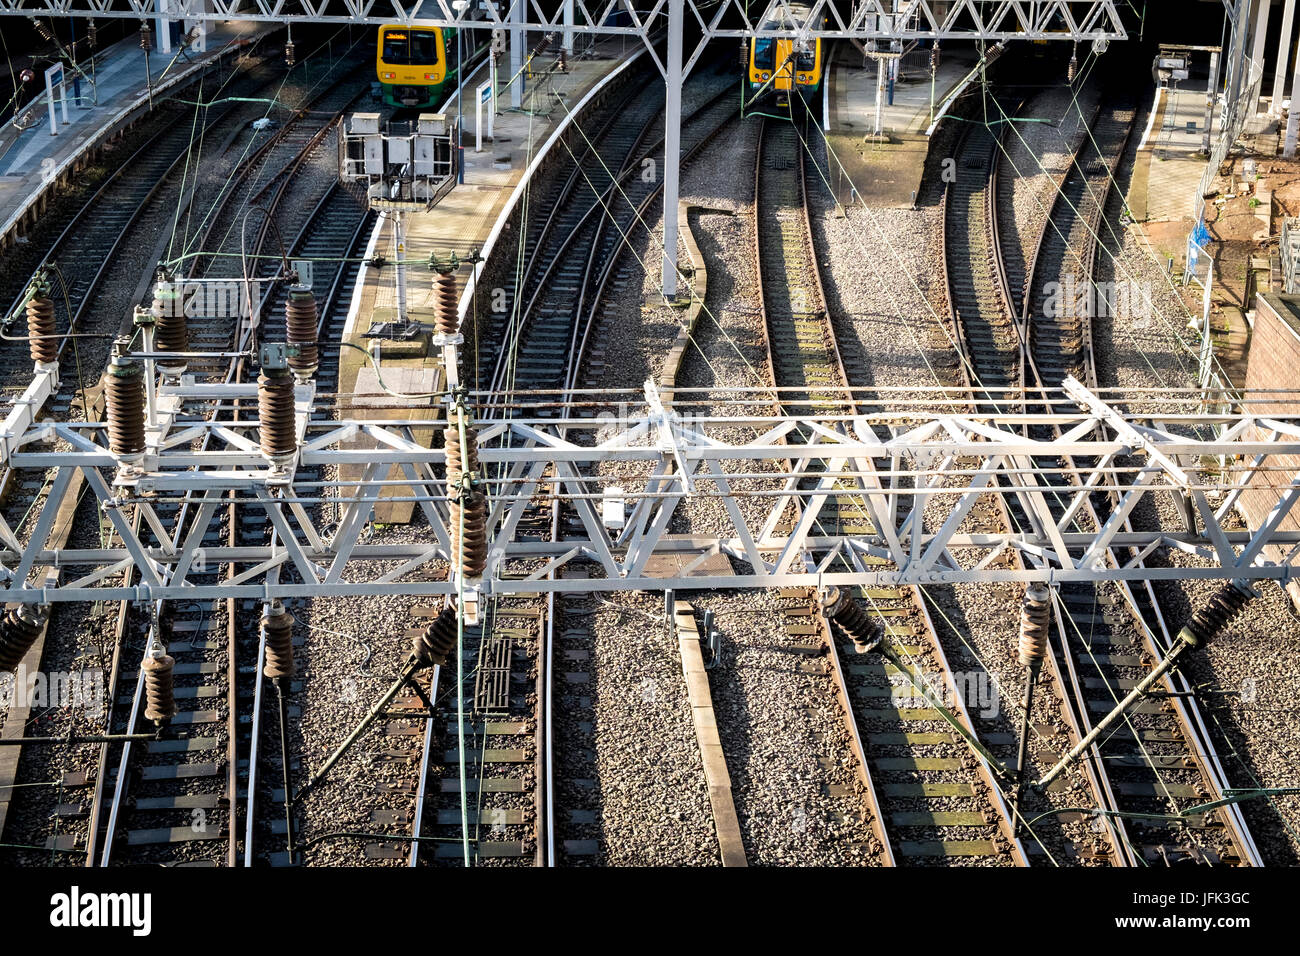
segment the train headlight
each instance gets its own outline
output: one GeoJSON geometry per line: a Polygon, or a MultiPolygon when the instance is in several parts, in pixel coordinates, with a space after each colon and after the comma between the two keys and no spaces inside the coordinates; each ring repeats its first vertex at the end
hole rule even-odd
{"type": "Polygon", "coordinates": [[[395,72],[385,72],[382,74],[384,79],[395,79],[395,72]]]}
{"type": "Polygon", "coordinates": [[[762,72],[760,75],[761,80],[765,81],[770,78],[770,72],[762,72]]]}
{"type": "Polygon", "coordinates": [[[425,73],[424,77],[426,81],[433,81],[436,79],[436,75],[432,73],[425,73]]]}
{"type": "Polygon", "coordinates": [[[798,82],[803,83],[807,83],[810,79],[809,74],[801,73],[797,75],[798,82]]]}

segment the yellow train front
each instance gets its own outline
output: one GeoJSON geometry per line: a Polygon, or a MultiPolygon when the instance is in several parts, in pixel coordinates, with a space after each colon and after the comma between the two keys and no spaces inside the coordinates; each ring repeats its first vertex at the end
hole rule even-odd
{"type": "Polygon", "coordinates": [[[454,89],[457,82],[457,61],[456,30],[431,27],[386,25],[379,27],[377,49],[377,74],[383,90],[383,98],[386,103],[398,107],[427,109],[437,107],[442,101],[444,92],[454,89]]]}
{"type": "MultiPolygon", "coordinates": [[[[801,41],[791,37],[767,37],[757,36],[750,43],[748,61],[748,81],[752,97],[764,99],[774,98],[778,105],[786,104],[792,91],[806,99],[812,99],[819,93],[823,77],[822,40],[801,41]]],[[[803,4],[773,3],[759,31],[801,30],[811,15],[811,9],[803,4]]]]}

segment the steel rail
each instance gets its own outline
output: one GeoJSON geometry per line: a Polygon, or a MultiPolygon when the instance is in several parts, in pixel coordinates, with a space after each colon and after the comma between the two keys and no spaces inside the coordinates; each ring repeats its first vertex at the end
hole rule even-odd
{"type": "MultiPolygon", "coordinates": [[[[1115,187],[1115,176],[1132,134],[1137,116],[1133,111],[1117,144],[1111,144],[1109,156],[1100,155],[1101,145],[1091,133],[1080,146],[1071,165],[1083,178],[1088,204],[1085,226],[1088,246],[1080,259],[1086,281],[1095,288],[1102,223],[1109,198],[1115,187]],[[1080,158],[1090,150],[1096,150],[1104,164],[1101,176],[1089,176],[1080,158]],[[1103,184],[1099,195],[1093,193],[1097,182],[1103,184]]],[[[1177,695],[1192,691],[1181,674],[1176,682],[1168,674],[1163,680],[1178,723],[1189,744],[1189,754],[1215,799],[1222,799],[1226,778],[1194,697],[1177,695]]],[[[1048,385],[1035,356],[1032,322],[1033,294],[1043,262],[1042,249],[1058,216],[1078,217],[1080,210],[1066,202],[1065,191],[1058,186],[1053,207],[1044,227],[1032,270],[1028,270],[1022,326],[1030,336],[1027,363],[1035,386],[1045,395],[1048,385]]],[[[1060,639],[1060,653],[1068,669],[1073,697],[1071,710],[1077,717],[1080,732],[1085,733],[1093,724],[1073,653],[1069,652],[1068,629],[1063,613],[1063,603],[1057,600],[1052,607],[1060,639]]],[[[1239,805],[1230,805],[1225,815],[1229,825],[1229,840],[1236,846],[1242,858],[1254,866],[1262,862],[1239,805]]],[[[1121,581],[1118,586],[1148,653],[1159,661],[1167,649],[1159,646],[1129,582],[1121,581]]],[[[1118,831],[1115,849],[1117,858],[1134,866],[1138,862],[1124,817],[1106,813],[1105,825],[1118,831]]],[[[1121,808],[1097,746],[1089,749],[1089,773],[1096,772],[1108,800],[1102,805],[1115,811],[1121,808]]],[[[1082,318],[1084,330],[1079,349],[1091,386],[1096,384],[1096,347],[1091,335],[1091,316],[1082,318]]],[[[1150,582],[1144,583],[1158,630],[1172,643],[1160,604],[1150,582]]],[[[1099,528],[1103,519],[1090,498],[1084,504],[1086,516],[1099,528]]],[[[1070,483],[1078,486],[1078,472],[1068,455],[1063,468],[1070,483]]],[[[1113,567],[1121,563],[1114,549],[1107,549],[1107,560],[1113,567]]],[[[1119,500],[1116,491],[1105,492],[1112,506],[1119,500]]],[[[1131,530],[1131,522],[1125,519],[1124,531],[1131,530]]],[[[1059,425],[1050,429],[1059,435],[1059,425]]]]}
{"type": "MultiPolygon", "coordinates": [[[[227,661],[228,699],[227,704],[228,790],[235,785],[236,777],[238,738],[237,710],[238,696],[235,637],[236,598],[230,596],[227,600],[228,656],[227,661]]],[[[272,145],[284,137],[293,124],[287,123],[257,151],[242,162],[230,180],[230,188],[222,192],[212,210],[207,225],[201,234],[206,241],[236,191],[236,180],[241,182],[257,169],[272,145]]],[[[103,840],[102,865],[107,867],[116,835],[131,753],[130,743],[124,745],[119,764],[118,778],[103,840]]],[[[235,791],[227,793],[230,834],[228,841],[227,860],[230,865],[236,865],[238,832],[235,791]]],[[[138,719],[143,699],[143,674],[141,670],[130,708],[129,726],[133,728],[138,719]]],[[[227,381],[239,380],[246,360],[242,353],[241,342],[236,342],[236,357],[231,360],[226,376],[227,381]]],[[[178,511],[174,544],[189,534],[186,518],[192,499],[188,498],[178,511]]],[[[286,165],[296,168],[303,155],[319,146],[321,137],[313,136],[290,156],[286,165]]],[[[316,103],[339,85],[348,82],[349,69],[311,100],[316,103]]],[[[295,115],[299,120],[307,117],[305,107],[295,115]]],[[[333,124],[332,120],[321,127],[326,131],[333,124]]],[[[268,212],[268,217],[274,216],[274,205],[268,212]]],[[[236,533],[232,522],[228,533],[236,533]]],[[[347,105],[334,114],[335,119],[347,105]]]]}

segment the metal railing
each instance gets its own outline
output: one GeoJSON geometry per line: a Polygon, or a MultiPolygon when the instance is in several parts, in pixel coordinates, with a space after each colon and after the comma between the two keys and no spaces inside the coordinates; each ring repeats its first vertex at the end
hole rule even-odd
{"type": "Polygon", "coordinates": [[[1283,220],[1280,240],[1279,253],[1284,280],[1284,291],[1288,294],[1295,294],[1300,285],[1297,279],[1297,273],[1300,269],[1300,217],[1288,217],[1283,220]]]}

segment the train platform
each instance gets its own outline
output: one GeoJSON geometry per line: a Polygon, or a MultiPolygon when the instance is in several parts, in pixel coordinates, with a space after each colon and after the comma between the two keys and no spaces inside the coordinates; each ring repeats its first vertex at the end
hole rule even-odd
{"type": "Polygon", "coordinates": [[[827,99],[828,143],[839,163],[832,163],[831,180],[838,202],[845,204],[858,200],[877,207],[906,207],[912,205],[921,185],[930,140],[927,132],[944,104],[974,67],[978,58],[975,50],[945,50],[932,84],[927,51],[919,49],[903,58],[901,77],[895,85],[892,105],[887,99],[882,109],[881,135],[875,134],[877,66],[865,60],[854,46],[841,46],[832,61],[827,99]]]}
{"type": "Polygon", "coordinates": [[[73,100],[73,70],[66,69],[68,95],[66,126],[59,105],[55,108],[58,129],[52,136],[49,111],[44,94],[27,110],[0,127],[0,238],[7,244],[11,232],[18,231],[38,208],[48,186],[76,171],[90,152],[140,111],[147,110],[151,93],[156,98],[179,86],[223,56],[248,46],[278,26],[244,21],[227,21],[209,30],[204,51],[179,52],[176,46],[169,55],[156,48],[149,56],[149,74],[152,84],[146,82],[145,55],[134,38],[126,38],[100,52],[91,63],[82,63],[82,70],[94,79],[93,87],[85,78],[80,81],[80,101],[73,100]],[[36,124],[26,129],[17,120],[30,114],[36,124]]]}
{"type": "Polygon", "coordinates": [[[1127,200],[1130,213],[1136,221],[1185,225],[1184,234],[1190,230],[1195,211],[1196,197],[1205,168],[1206,156],[1203,152],[1205,141],[1206,92],[1203,87],[1164,88],[1157,91],[1155,104],[1138,150],[1127,200]]]}
{"type": "MultiPolygon", "coordinates": [[[[589,55],[571,57],[566,74],[551,74],[525,85],[521,110],[511,110],[508,92],[502,88],[490,143],[485,134],[482,151],[477,151],[473,92],[487,77],[483,67],[467,81],[464,117],[464,181],[450,190],[431,210],[407,215],[405,260],[424,263],[432,256],[442,262],[490,252],[522,194],[522,186],[554,149],[560,162],[570,160],[559,134],[571,128],[571,113],[580,113],[585,100],[629,66],[640,49],[614,39],[594,46],[589,55]]],[[[396,269],[391,264],[376,266],[367,261],[359,277],[344,332],[344,341],[371,352],[382,366],[379,374],[370,359],[357,349],[345,348],[340,361],[339,393],[356,395],[351,413],[358,417],[391,418],[393,403],[403,404],[405,418],[435,421],[442,413],[432,398],[395,398],[389,392],[418,396],[439,391],[445,380],[440,349],[366,338],[372,323],[390,320],[396,311],[396,269]]],[[[407,307],[413,318],[431,322],[437,273],[423,263],[407,269],[407,307]]],[[[366,259],[382,256],[390,263],[397,258],[390,219],[380,218],[370,238],[366,259]]],[[[408,523],[415,511],[412,502],[380,502],[375,507],[375,522],[382,524],[408,523]]],[[[455,275],[462,291],[461,312],[462,319],[476,290],[467,287],[470,269],[464,266],[455,275]]],[[[383,497],[399,497],[409,493],[399,486],[388,486],[383,497]]],[[[444,110],[450,119],[458,113],[454,98],[444,110]]],[[[434,437],[432,427],[416,438],[426,443],[434,437]]],[[[572,149],[583,140],[576,133],[567,140],[572,149]]],[[[477,295],[492,295],[491,290],[478,289],[477,295]]]]}

